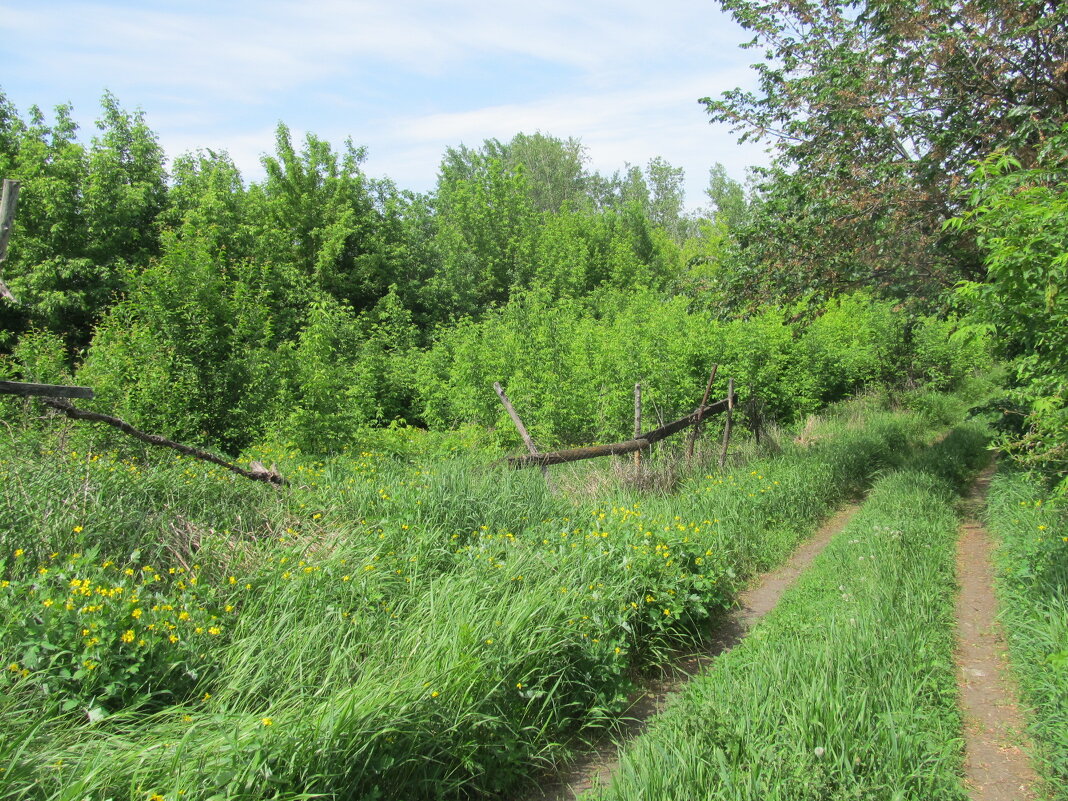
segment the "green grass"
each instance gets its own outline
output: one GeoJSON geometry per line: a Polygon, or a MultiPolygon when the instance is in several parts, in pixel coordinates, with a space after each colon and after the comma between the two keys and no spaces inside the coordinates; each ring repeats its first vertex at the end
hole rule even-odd
{"type": "Polygon", "coordinates": [[[294,488],[277,491],[186,460],[59,447],[54,438],[21,433],[0,443],[0,609],[0,649],[4,666],[0,707],[0,798],[432,798],[513,791],[564,757],[577,732],[610,725],[619,712],[634,670],[702,631],[746,576],[780,561],[830,510],[923,445],[934,425],[915,416],[882,412],[867,405],[812,428],[810,441],[721,473],[693,470],[670,496],[644,494],[625,480],[602,480],[597,496],[550,493],[537,471],[509,472],[484,466],[499,454],[447,455],[457,445],[415,432],[398,432],[387,450],[349,454],[316,464],[277,449],[254,455],[277,463],[294,488]]]}
{"type": "Polygon", "coordinates": [[[1068,520],[1063,503],[1058,506],[1038,479],[1005,468],[994,478],[986,505],[990,530],[1000,544],[996,556],[1001,619],[1009,641],[1011,661],[1019,682],[1023,703],[1029,709],[1030,730],[1036,746],[1036,765],[1046,782],[1049,797],[1063,801],[1068,798],[1068,520]]]}
{"type": "Polygon", "coordinates": [[[985,433],[975,426],[959,429],[904,470],[880,478],[863,507],[770,613],[738,647],[716,660],[708,671],[692,682],[651,730],[625,750],[620,768],[610,786],[594,796],[605,801],[621,799],[792,799],[967,799],[959,778],[962,748],[952,653],[955,543],[958,520],[952,510],[955,491],[984,457],[985,433]]]}

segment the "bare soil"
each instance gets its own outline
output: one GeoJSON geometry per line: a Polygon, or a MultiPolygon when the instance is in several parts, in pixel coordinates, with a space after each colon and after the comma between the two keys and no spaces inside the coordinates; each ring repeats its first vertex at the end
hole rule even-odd
{"type": "Polygon", "coordinates": [[[973,801],[1005,801],[1036,798],[1037,778],[1028,760],[1024,721],[1018,705],[1016,690],[1005,657],[1005,639],[996,619],[997,605],[993,587],[994,571],[991,561],[992,542],[987,530],[973,518],[986,495],[993,469],[989,468],[980,476],[966,502],[967,517],[959,529],[957,575],[961,588],[956,607],[957,631],[957,675],[966,744],[965,782],[973,801]]]}
{"type": "Polygon", "coordinates": [[[736,645],[756,623],[774,608],[783,594],[837,533],[841,531],[860,507],[854,504],[841,509],[810,538],[803,543],[782,566],[757,578],[738,598],[738,606],[719,621],[700,652],[687,654],[661,668],[661,675],[645,680],[631,699],[631,704],[613,739],[604,741],[527,796],[525,801],[571,801],[587,790],[606,784],[619,763],[618,755],[624,745],[645,731],[651,718],[662,712],[677,693],[718,656],[736,645]]]}

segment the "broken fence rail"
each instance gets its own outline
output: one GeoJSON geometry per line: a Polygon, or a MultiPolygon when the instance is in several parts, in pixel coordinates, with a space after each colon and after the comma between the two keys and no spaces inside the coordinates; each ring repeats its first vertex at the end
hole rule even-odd
{"type": "Polygon", "coordinates": [[[91,399],[95,397],[92,388],[79,386],[56,385],[7,381],[0,381],[0,394],[12,394],[24,396],[32,396],[91,399]]]}
{"type": "Polygon", "coordinates": [[[701,408],[685,416],[633,439],[615,443],[575,448],[540,454],[532,454],[507,458],[507,464],[514,469],[561,464],[604,456],[625,454],[643,450],[668,437],[700,422],[710,415],[729,409],[731,397],[701,408]]]}

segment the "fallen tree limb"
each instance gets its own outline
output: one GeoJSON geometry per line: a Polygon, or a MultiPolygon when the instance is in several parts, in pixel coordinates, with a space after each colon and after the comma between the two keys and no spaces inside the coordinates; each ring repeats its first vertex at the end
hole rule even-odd
{"type": "Polygon", "coordinates": [[[274,484],[280,486],[287,486],[288,482],[273,469],[268,470],[258,463],[252,463],[256,469],[246,470],[208,452],[170,440],[159,435],[148,434],[137,429],[119,418],[108,415],[76,408],[67,401],[47,397],[42,399],[43,403],[73,419],[104,423],[118,429],[131,436],[150,445],[169,448],[189,456],[215,464],[251,480],[274,484]]]}
{"type": "Polygon", "coordinates": [[[566,463],[610,455],[618,455],[643,450],[668,437],[700,422],[710,415],[727,408],[729,402],[725,399],[704,407],[688,415],[642,435],[634,439],[616,443],[575,448],[541,454],[531,454],[508,458],[507,463],[516,470],[533,466],[546,466],[566,463]]]}

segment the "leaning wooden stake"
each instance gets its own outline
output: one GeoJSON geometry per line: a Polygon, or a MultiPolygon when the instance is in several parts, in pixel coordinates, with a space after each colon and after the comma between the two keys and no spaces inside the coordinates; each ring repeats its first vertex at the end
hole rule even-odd
{"type": "Polygon", "coordinates": [[[287,481],[274,470],[267,470],[255,463],[258,469],[246,470],[224,460],[210,453],[172,441],[161,436],[148,434],[137,429],[119,418],[77,408],[68,402],[60,399],[45,397],[42,402],[73,419],[104,423],[116,428],[137,439],[151,445],[169,448],[189,456],[218,465],[248,479],[283,486],[289,485],[287,481]]]}
{"type": "MultiPolygon", "coordinates": [[[[641,429],[641,383],[636,383],[634,389],[634,440],[640,439],[641,429]]],[[[641,449],[634,450],[634,463],[636,468],[640,468],[641,462],[641,449]]]]}
{"type": "MultiPolygon", "coordinates": [[[[698,408],[704,408],[708,401],[718,369],[718,364],[714,364],[708,380],[704,394],[698,408]]],[[[687,460],[692,460],[694,449],[702,425],[699,421],[693,428],[688,442],[686,456],[687,460]]]]}
{"type": "Polygon", "coordinates": [[[733,377],[728,381],[727,407],[723,442],[718,464],[721,469],[725,465],[732,424],[732,413],[734,405],[734,390],[733,377]]]}
{"type": "MultiPolygon", "coordinates": [[[[531,455],[535,457],[540,455],[538,450],[526,429],[522,421],[499,382],[494,382],[494,388],[507,412],[518,430],[528,449],[531,455]]],[[[549,476],[547,466],[542,464],[541,469],[544,476],[547,480],[549,476]]]]}
{"type": "MultiPolygon", "coordinates": [[[[2,195],[0,199],[0,266],[6,259],[7,249],[17,205],[20,183],[6,178],[3,182],[2,195]]],[[[17,302],[15,298],[2,279],[2,270],[0,270],[0,296],[4,297],[13,302],[17,302]]]]}

